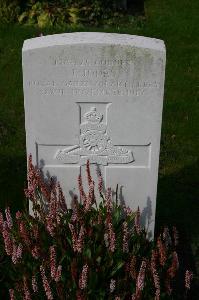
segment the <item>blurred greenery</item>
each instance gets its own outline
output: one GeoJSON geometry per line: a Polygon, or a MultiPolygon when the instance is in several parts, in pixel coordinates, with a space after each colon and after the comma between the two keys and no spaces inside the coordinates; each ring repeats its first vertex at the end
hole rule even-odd
{"type": "MultiPolygon", "coordinates": [[[[76,31],[94,31],[115,32],[141,35],[163,39],[167,49],[167,59],[162,133],[157,201],[156,226],[156,233],[166,224],[170,226],[174,225],[179,229],[181,241],[180,250],[184,263],[192,268],[194,272],[199,272],[199,191],[198,187],[199,181],[199,162],[198,158],[199,140],[199,28],[199,0],[161,0],[146,0],[145,5],[145,16],[137,17],[129,16],[112,24],[107,23],[100,27],[73,24],[72,26],[46,27],[42,29],[43,35],[56,33],[76,31]]],[[[31,38],[39,35],[41,30],[36,26],[0,25],[0,32],[0,164],[0,205],[2,209],[6,204],[12,206],[13,210],[20,209],[23,205],[23,189],[26,183],[26,169],[25,140],[21,58],[21,50],[24,39],[31,38]]],[[[196,287],[190,299],[198,299],[198,284],[196,279],[196,287]]]]}
{"type": "Polygon", "coordinates": [[[125,0],[111,0],[107,1],[99,0],[55,0],[57,1],[49,0],[0,0],[0,23],[12,23],[16,22],[23,23],[30,25],[36,24],[41,28],[57,25],[63,26],[65,24],[92,24],[97,25],[106,23],[108,21],[113,23],[117,20],[129,14],[142,14],[144,7],[144,0],[135,0],[131,1],[125,0]]]}

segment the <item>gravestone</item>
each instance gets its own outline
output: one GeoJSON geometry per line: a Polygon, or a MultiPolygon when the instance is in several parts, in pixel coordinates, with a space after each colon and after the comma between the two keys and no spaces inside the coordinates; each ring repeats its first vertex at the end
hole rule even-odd
{"type": "Polygon", "coordinates": [[[120,201],[125,201],[126,206],[136,209],[140,207],[143,224],[153,233],[154,228],[160,140],[163,99],[165,63],[165,47],[163,41],[151,38],[122,34],[98,33],[83,33],[70,33],[46,36],[25,40],[23,48],[23,76],[25,107],[25,119],[27,150],[27,155],[31,153],[33,157],[33,162],[41,168],[45,175],[55,176],[62,186],[68,202],[71,202],[71,194],[78,193],[77,180],[79,174],[85,167],[86,162],[89,158],[94,175],[97,164],[101,171],[106,185],[114,189],[119,185],[118,193],[120,201]]]}

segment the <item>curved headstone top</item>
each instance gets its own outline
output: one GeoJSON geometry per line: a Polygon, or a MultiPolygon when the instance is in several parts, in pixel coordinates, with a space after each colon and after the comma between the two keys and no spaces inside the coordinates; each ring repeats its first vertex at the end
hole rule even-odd
{"type": "Polygon", "coordinates": [[[165,51],[165,46],[163,41],[159,39],[133,35],[123,34],[112,33],[90,32],[77,32],[71,33],[58,34],[43,36],[25,40],[23,47],[23,51],[39,48],[43,48],[53,46],[77,44],[106,44],[123,45],[127,45],[136,47],[141,48],[152,49],[161,51],[165,51]]]}

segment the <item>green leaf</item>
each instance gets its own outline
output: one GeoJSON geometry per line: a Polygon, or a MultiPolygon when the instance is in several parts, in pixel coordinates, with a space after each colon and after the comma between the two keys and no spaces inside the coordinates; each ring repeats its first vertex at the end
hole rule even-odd
{"type": "Polygon", "coordinates": [[[119,209],[115,209],[113,217],[115,222],[118,223],[118,222],[120,218],[120,210],[119,209]]]}
{"type": "Polygon", "coordinates": [[[43,28],[44,27],[48,26],[52,26],[52,23],[48,13],[44,12],[39,16],[38,15],[38,19],[37,17],[39,27],[43,28]]]}
{"type": "Polygon", "coordinates": [[[101,256],[98,256],[96,260],[98,264],[100,264],[102,259],[101,256]]]}
{"type": "Polygon", "coordinates": [[[92,253],[91,254],[91,249],[89,248],[88,247],[85,251],[85,256],[89,258],[90,259],[91,259],[92,253]]]}
{"type": "Polygon", "coordinates": [[[67,235],[66,238],[70,246],[72,246],[72,241],[71,240],[67,235]]]}
{"type": "Polygon", "coordinates": [[[28,12],[23,12],[18,18],[19,23],[23,23],[24,21],[28,16],[28,12]]]}
{"type": "Polygon", "coordinates": [[[118,262],[116,266],[111,273],[111,276],[115,275],[115,274],[118,270],[122,268],[125,262],[123,261],[119,261],[121,262],[118,262]]]}
{"type": "Polygon", "coordinates": [[[68,13],[70,17],[70,22],[73,24],[77,24],[79,20],[79,9],[77,8],[72,7],[68,9],[68,13]]]}

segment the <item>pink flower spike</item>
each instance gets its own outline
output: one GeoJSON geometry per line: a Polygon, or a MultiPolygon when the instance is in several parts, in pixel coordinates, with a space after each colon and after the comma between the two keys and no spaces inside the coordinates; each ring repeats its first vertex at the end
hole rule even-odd
{"type": "Polygon", "coordinates": [[[131,298],[131,300],[136,300],[136,294],[133,294],[131,298]]]}
{"type": "Polygon", "coordinates": [[[159,300],[160,298],[160,282],[156,266],[156,261],[157,253],[154,249],[152,252],[151,263],[151,269],[153,277],[154,285],[156,289],[155,296],[155,300],[159,300]]]}
{"type": "Polygon", "coordinates": [[[35,245],[31,251],[32,256],[36,259],[38,259],[40,256],[40,254],[38,246],[35,245]]]}
{"type": "Polygon", "coordinates": [[[170,267],[167,272],[170,277],[173,278],[174,278],[176,274],[179,267],[179,263],[178,256],[176,251],[175,250],[172,254],[172,263],[170,267]]]}
{"type": "Polygon", "coordinates": [[[84,239],[85,231],[83,225],[82,225],[80,229],[79,235],[77,240],[76,243],[76,249],[78,253],[81,253],[83,249],[84,239]]]}
{"type": "Polygon", "coordinates": [[[71,232],[72,239],[72,243],[74,252],[78,251],[77,250],[77,235],[74,228],[73,224],[69,223],[69,227],[71,232]]]}
{"type": "Polygon", "coordinates": [[[79,281],[79,288],[83,290],[84,289],[85,289],[87,285],[88,270],[88,266],[86,263],[83,267],[81,275],[79,281]]]}
{"type": "Polygon", "coordinates": [[[186,269],[185,276],[185,288],[188,290],[190,290],[191,286],[191,282],[193,279],[193,273],[191,271],[187,270],[186,269]]]}
{"type": "Polygon", "coordinates": [[[32,288],[34,293],[38,292],[38,288],[37,281],[35,276],[32,276],[32,288]]]}
{"type": "Polygon", "coordinates": [[[103,180],[102,175],[100,170],[99,169],[97,173],[98,179],[98,190],[101,195],[103,192],[103,180]]]}
{"type": "Polygon", "coordinates": [[[17,248],[15,240],[13,239],[12,255],[12,261],[15,265],[17,262],[17,248]]]}
{"type": "Polygon", "coordinates": [[[10,300],[15,300],[14,291],[13,289],[9,289],[10,300]]]}
{"type": "Polygon", "coordinates": [[[2,233],[4,241],[5,246],[5,250],[8,256],[12,255],[13,248],[13,244],[10,236],[10,232],[6,221],[4,221],[3,226],[2,233]]]}
{"type": "Polygon", "coordinates": [[[72,208],[71,222],[72,221],[74,224],[78,219],[78,213],[77,206],[75,203],[72,208]]]}
{"type": "Polygon", "coordinates": [[[28,287],[27,280],[24,276],[23,281],[23,286],[24,298],[22,299],[27,300],[31,300],[31,295],[28,287]]]}
{"type": "Polygon", "coordinates": [[[54,234],[54,230],[55,228],[53,223],[51,214],[49,214],[46,218],[46,228],[50,235],[53,237],[55,233],[54,234]]]}
{"type": "Polygon", "coordinates": [[[124,212],[125,212],[127,216],[131,216],[133,212],[131,208],[129,207],[124,207],[124,212]]]}
{"type": "Polygon", "coordinates": [[[123,251],[124,253],[128,253],[129,251],[128,240],[129,234],[128,230],[128,226],[127,222],[123,222],[123,251]]]}
{"type": "Polygon", "coordinates": [[[40,269],[41,275],[44,289],[48,300],[53,300],[53,297],[52,292],[50,286],[50,285],[46,276],[44,267],[41,264],[40,269]]]}
{"type": "Polygon", "coordinates": [[[50,249],[50,264],[51,274],[51,278],[54,279],[56,278],[56,253],[55,246],[51,246],[50,249]]]}
{"type": "Polygon", "coordinates": [[[159,237],[157,241],[157,248],[158,246],[159,255],[160,265],[163,266],[165,265],[167,258],[166,253],[166,249],[165,245],[162,241],[160,237],[159,237]]]}
{"type": "Polygon", "coordinates": [[[57,269],[56,274],[55,281],[58,282],[60,281],[62,272],[62,267],[60,264],[57,269]]]}
{"type": "Polygon", "coordinates": [[[115,233],[114,233],[112,224],[111,221],[108,225],[108,229],[109,241],[109,250],[112,252],[116,251],[115,250],[115,245],[116,247],[115,243],[116,239],[115,241],[115,233]]]}
{"type": "Polygon", "coordinates": [[[2,212],[0,212],[0,230],[2,230],[3,226],[4,220],[2,212]]]}
{"type": "Polygon", "coordinates": [[[112,203],[111,192],[111,188],[108,188],[106,192],[105,199],[105,206],[106,208],[108,213],[110,213],[112,210],[112,203]]]}
{"type": "Polygon", "coordinates": [[[81,203],[85,204],[87,200],[86,194],[83,187],[82,178],[81,173],[78,177],[78,184],[80,196],[80,199],[81,203]]]}
{"type": "Polygon", "coordinates": [[[39,229],[38,225],[34,224],[34,226],[32,228],[33,235],[35,240],[37,240],[39,236],[39,229]]]}
{"type": "Polygon", "coordinates": [[[92,182],[93,182],[90,171],[90,164],[89,160],[87,160],[86,167],[86,171],[88,183],[89,187],[92,182]]]}
{"type": "Polygon", "coordinates": [[[66,213],[67,212],[67,208],[66,201],[65,197],[59,183],[57,185],[58,193],[59,205],[63,213],[66,213]]]}
{"type": "Polygon", "coordinates": [[[137,279],[136,286],[136,294],[143,290],[144,286],[145,278],[146,262],[147,261],[143,260],[141,265],[137,279]]]}
{"type": "Polygon", "coordinates": [[[105,232],[104,237],[104,238],[105,245],[108,249],[109,243],[108,233],[106,233],[105,232]]]}
{"type": "Polygon", "coordinates": [[[16,214],[16,219],[18,220],[22,217],[22,213],[19,211],[17,211],[16,214]]]}
{"type": "Polygon", "coordinates": [[[137,234],[140,234],[141,230],[140,221],[140,211],[139,207],[138,207],[135,218],[135,227],[137,234]]]}
{"type": "Polygon", "coordinates": [[[24,221],[20,221],[19,228],[20,234],[26,245],[30,245],[31,243],[29,237],[28,231],[27,231],[25,222],[24,221]]]}
{"type": "Polygon", "coordinates": [[[22,258],[22,253],[23,247],[21,243],[20,243],[17,248],[16,255],[16,256],[18,260],[22,258]]]}
{"type": "Polygon", "coordinates": [[[110,293],[113,293],[115,289],[116,285],[116,280],[112,279],[111,279],[110,284],[110,293]]]}
{"type": "Polygon", "coordinates": [[[130,274],[133,279],[136,280],[137,276],[136,267],[136,263],[137,261],[136,256],[134,256],[131,258],[130,267],[130,274]]]}
{"type": "Polygon", "coordinates": [[[89,192],[87,198],[86,196],[86,200],[84,204],[85,210],[86,212],[90,210],[92,205],[94,201],[94,181],[92,181],[89,185],[89,192]]]}
{"type": "Polygon", "coordinates": [[[8,206],[5,210],[7,224],[9,229],[11,229],[13,225],[12,217],[11,216],[10,209],[8,206]]]}

